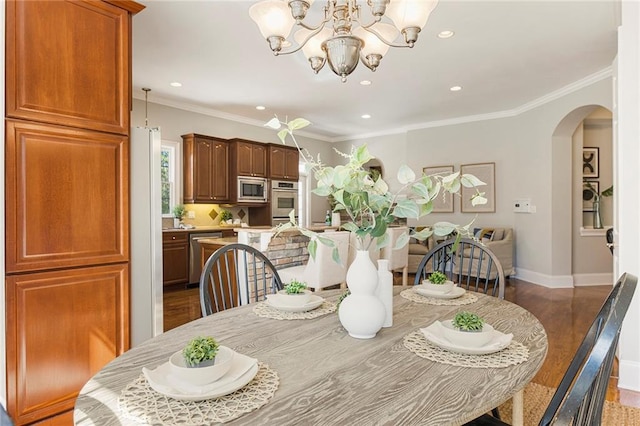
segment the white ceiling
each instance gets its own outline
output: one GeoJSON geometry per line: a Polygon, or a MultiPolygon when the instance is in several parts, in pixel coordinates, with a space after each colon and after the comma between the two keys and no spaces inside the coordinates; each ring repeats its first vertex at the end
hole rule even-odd
{"type": "MultiPolygon", "coordinates": [[[[375,74],[361,64],[344,84],[327,66],[315,76],[301,51],[293,55],[274,57],[248,13],[253,1],[231,1],[141,0],[147,7],[134,18],[133,45],[133,70],[134,98],[144,98],[142,87],[152,88],[148,101],[208,111],[215,115],[255,124],[265,123],[276,114],[281,118],[305,117],[314,124],[306,130],[326,140],[340,140],[350,136],[385,133],[426,126],[430,123],[515,110],[580,80],[605,75],[616,54],[619,5],[616,1],[460,1],[442,0],[433,12],[414,49],[390,49],[375,74]],[[455,37],[443,40],[435,36],[444,29],[455,30],[455,37]],[[359,84],[364,78],[373,81],[368,88],[359,84]],[[464,87],[460,92],[448,91],[454,84],[464,87]],[[184,85],[176,89],[168,84],[177,80],[184,85]],[[267,110],[257,111],[255,105],[265,105],[267,110]],[[370,114],[372,119],[362,119],[361,114],[370,114]]],[[[317,0],[314,9],[325,2],[317,0]]]]}

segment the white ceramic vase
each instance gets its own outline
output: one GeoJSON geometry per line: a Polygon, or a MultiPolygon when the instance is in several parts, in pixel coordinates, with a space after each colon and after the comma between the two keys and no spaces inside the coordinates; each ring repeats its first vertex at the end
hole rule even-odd
{"type": "Polygon", "coordinates": [[[355,258],[347,271],[346,280],[351,294],[342,301],[339,307],[339,320],[351,337],[362,339],[373,338],[382,327],[386,317],[386,313],[384,305],[376,295],[376,290],[378,283],[378,271],[369,256],[369,252],[365,250],[358,250],[355,258]]]}

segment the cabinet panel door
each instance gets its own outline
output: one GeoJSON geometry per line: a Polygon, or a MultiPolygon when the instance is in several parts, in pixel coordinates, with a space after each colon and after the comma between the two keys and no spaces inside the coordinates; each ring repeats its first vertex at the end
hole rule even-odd
{"type": "Polygon", "coordinates": [[[284,178],[286,170],[285,169],[285,149],[278,147],[270,146],[270,178],[284,178]]]}
{"type": "Polygon", "coordinates": [[[292,149],[288,149],[285,152],[286,161],[285,159],[286,168],[285,173],[285,178],[293,180],[298,180],[299,176],[299,151],[292,149]]]}
{"type": "Polygon", "coordinates": [[[267,150],[265,146],[258,144],[254,144],[252,151],[252,164],[253,176],[263,177],[267,177],[267,150]]]}
{"type": "Polygon", "coordinates": [[[6,299],[7,317],[13,320],[7,324],[7,387],[9,410],[17,423],[22,424],[73,408],[77,395],[86,382],[107,363],[129,348],[129,316],[128,267],[126,263],[104,266],[10,276],[6,278],[6,299]]]}
{"type": "Polygon", "coordinates": [[[237,145],[237,176],[253,176],[253,145],[248,143],[238,142],[237,145]]]}
{"type": "Polygon", "coordinates": [[[189,250],[188,243],[163,243],[163,285],[189,283],[189,250]]]}
{"type": "Polygon", "coordinates": [[[127,11],[103,2],[81,1],[6,1],[6,90],[6,115],[11,117],[124,134],[129,133],[129,17],[127,11]]]}
{"type": "Polygon", "coordinates": [[[213,199],[212,167],[213,145],[212,141],[200,139],[196,139],[195,146],[194,180],[195,201],[211,202],[213,199]]]}
{"type": "Polygon", "coordinates": [[[213,151],[213,179],[212,183],[213,189],[213,200],[216,202],[229,200],[229,143],[224,141],[215,141],[213,151]]]}
{"type": "Polygon", "coordinates": [[[7,273],[127,261],[129,256],[128,187],[128,140],[125,136],[6,120],[6,267],[7,273]]]}

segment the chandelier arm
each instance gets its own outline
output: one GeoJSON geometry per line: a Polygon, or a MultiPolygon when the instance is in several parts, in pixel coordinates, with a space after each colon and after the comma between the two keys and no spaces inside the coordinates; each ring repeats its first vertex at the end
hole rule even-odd
{"type": "Polygon", "coordinates": [[[282,51],[278,52],[278,55],[287,55],[295,53],[301,50],[305,46],[308,41],[324,29],[325,25],[327,21],[325,19],[318,27],[314,28],[307,27],[306,25],[300,24],[302,26],[306,29],[313,31],[299,44],[299,46],[292,50],[288,51],[282,51]]]}
{"type": "Polygon", "coordinates": [[[361,28],[362,28],[366,31],[374,35],[382,42],[391,47],[402,48],[409,48],[413,47],[413,45],[407,44],[397,44],[392,42],[388,42],[383,36],[376,31],[370,28],[371,26],[370,24],[368,27],[362,26],[360,23],[361,28]]]}

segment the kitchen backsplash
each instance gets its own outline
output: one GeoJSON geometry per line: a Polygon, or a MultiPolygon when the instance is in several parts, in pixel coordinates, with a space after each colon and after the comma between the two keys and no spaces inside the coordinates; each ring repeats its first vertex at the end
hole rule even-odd
{"type": "MultiPolygon", "coordinates": [[[[238,223],[248,223],[249,217],[247,208],[239,207],[225,207],[215,204],[185,204],[186,214],[181,223],[196,226],[213,226],[220,225],[221,220],[220,213],[225,210],[231,213],[234,221],[241,221],[238,223]],[[189,216],[195,214],[194,219],[189,216]]],[[[173,218],[162,218],[162,228],[173,228],[173,218]]]]}

